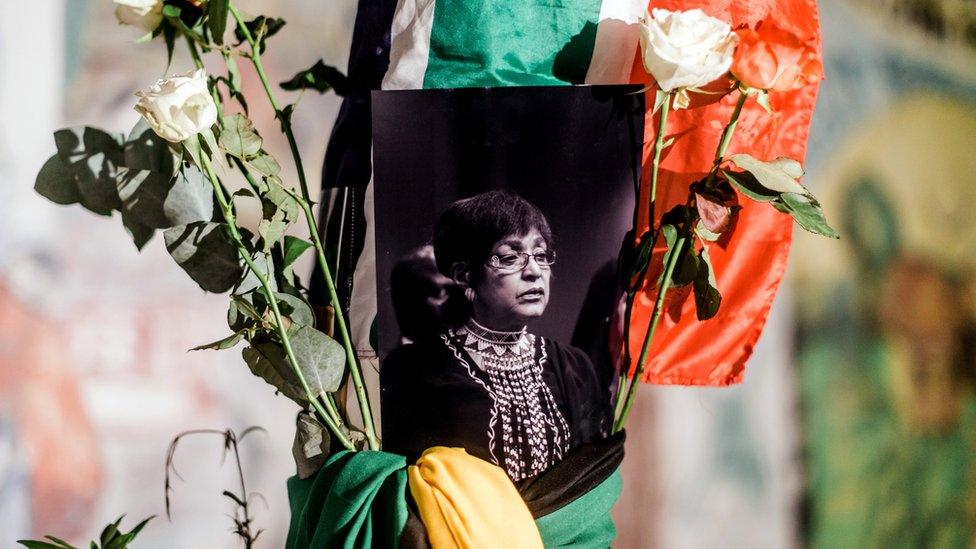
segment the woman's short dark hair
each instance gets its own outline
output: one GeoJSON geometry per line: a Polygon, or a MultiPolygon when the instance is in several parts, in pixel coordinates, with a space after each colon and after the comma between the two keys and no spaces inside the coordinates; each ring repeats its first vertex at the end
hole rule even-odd
{"type": "Polygon", "coordinates": [[[434,228],[433,246],[438,270],[448,277],[452,277],[451,266],[458,262],[467,263],[476,277],[479,270],[474,266],[482,264],[489,258],[493,245],[507,235],[525,236],[533,229],[537,229],[550,249],[553,245],[553,239],[549,223],[539,208],[518,195],[505,191],[490,191],[454,202],[442,213],[434,228]]]}

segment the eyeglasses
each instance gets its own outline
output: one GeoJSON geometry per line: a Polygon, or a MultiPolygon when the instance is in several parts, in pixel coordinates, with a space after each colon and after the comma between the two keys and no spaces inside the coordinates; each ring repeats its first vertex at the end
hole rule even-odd
{"type": "Polygon", "coordinates": [[[515,252],[504,254],[494,254],[490,256],[487,265],[505,274],[518,272],[523,270],[528,264],[529,257],[532,257],[540,268],[547,269],[555,262],[556,256],[555,252],[551,250],[531,254],[526,252],[515,252]]]}

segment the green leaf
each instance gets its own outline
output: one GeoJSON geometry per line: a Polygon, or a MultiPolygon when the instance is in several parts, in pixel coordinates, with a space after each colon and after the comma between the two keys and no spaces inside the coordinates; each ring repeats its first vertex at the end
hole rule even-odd
{"type": "Polygon", "coordinates": [[[807,191],[795,180],[802,175],[802,170],[796,161],[788,158],[779,158],[771,162],[764,162],[746,154],[736,154],[729,159],[736,165],[746,171],[752,173],[758,182],[767,189],[781,193],[794,193],[803,194],[807,191]]]}
{"type": "Polygon", "coordinates": [[[690,241],[688,245],[684,246],[679,257],[671,278],[674,287],[681,287],[691,283],[695,280],[698,275],[698,263],[695,255],[693,243],[695,241],[690,241]]]}
{"type": "Polygon", "coordinates": [[[252,373],[276,388],[276,390],[286,397],[304,406],[308,403],[308,399],[288,361],[286,353],[280,344],[272,342],[260,343],[252,342],[251,346],[245,347],[242,351],[242,355],[252,373]]]}
{"type": "Polygon", "coordinates": [[[694,280],[694,289],[697,319],[706,320],[712,318],[718,312],[721,302],[721,294],[717,288],[717,284],[706,246],[697,257],[698,273],[694,280]]]}
{"type": "MultiPolygon", "coordinates": [[[[280,18],[271,18],[261,15],[249,21],[245,22],[245,26],[249,31],[253,39],[257,41],[257,48],[259,52],[263,52],[265,48],[265,40],[276,34],[285,25],[285,21],[280,18]]],[[[235,36],[239,45],[247,40],[243,32],[239,27],[235,27],[235,36]]]]}
{"type": "Polygon", "coordinates": [[[230,329],[236,332],[239,332],[263,322],[262,316],[255,306],[256,291],[252,291],[245,294],[238,295],[232,294],[227,316],[230,329]]]}
{"type": "Polygon", "coordinates": [[[207,9],[208,13],[208,22],[214,41],[218,44],[223,44],[223,37],[226,27],[228,11],[228,0],[209,0],[207,9]]]}
{"type": "Polygon", "coordinates": [[[827,222],[821,206],[817,200],[808,194],[785,193],[780,196],[779,202],[773,202],[774,206],[782,206],[796,221],[802,227],[808,231],[832,238],[839,238],[838,234],[827,222]]]}
{"type": "MultiPolygon", "coordinates": [[[[267,279],[270,286],[273,291],[278,290],[275,275],[274,260],[266,253],[257,253],[251,258],[261,275],[267,279]]],[[[243,294],[262,287],[259,278],[250,268],[245,265],[246,272],[234,288],[234,294],[243,294]]]]}
{"type": "Polygon", "coordinates": [[[201,221],[169,228],[163,231],[167,249],[174,259],[202,289],[208,292],[221,293],[230,289],[241,278],[243,271],[236,246],[228,234],[226,224],[201,221]]]}
{"type": "Polygon", "coordinates": [[[66,549],[77,549],[76,547],[70,544],[63,540],[51,535],[46,535],[45,538],[51,541],[61,548],[66,549]]]}
{"type": "Polygon", "coordinates": [[[159,136],[149,125],[145,118],[140,117],[138,121],[131,131],[124,144],[124,165],[131,170],[147,170],[173,176],[179,166],[179,156],[175,154],[169,142],[159,136]]]}
{"type": "Polygon", "coordinates": [[[216,350],[223,350],[231,348],[237,345],[243,338],[243,333],[238,332],[219,340],[192,348],[189,351],[205,350],[209,349],[216,350]]]}
{"type": "Polygon", "coordinates": [[[767,189],[749,172],[734,172],[723,170],[721,172],[730,183],[740,192],[747,197],[755,201],[762,202],[770,202],[778,198],[780,193],[767,189]]]}
{"type": "Polygon", "coordinates": [[[327,392],[335,392],[339,387],[343,377],[345,362],[345,352],[342,346],[332,338],[308,325],[299,328],[291,337],[291,346],[302,371],[313,394],[317,395],[327,392]]]}
{"type": "Polygon", "coordinates": [[[22,545],[30,549],[63,549],[62,547],[47,542],[30,540],[18,540],[17,543],[22,545]]]}
{"type": "Polygon", "coordinates": [[[155,232],[153,228],[145,225],[126,211],[122,210],[121,215],[123,225],[132,238],[135,245],[140,251],[153,236],[155,232]]]}
{"type": "Polygon", "coordinates": [[[294,75],[291,79],[280,84],[282,89],[292,91],[306,89],[312,89],[322,93],[332,90],[341,97],[346,96],[349,91],[349,79],[343,73],[333,66],[328,66],[320,59],[311,67],[294,75]]]}
{"type": "MultiPolygon", "coordinates": [[[[677,240],[677,229],[674,225],[668,224],[662,225],[660,230],[662,235],[664,236],[667,248],[662,260],[662,265],[667,266],[674,251],[677,240]]],[[[657,285],[660,286],[663,281],[665,268],[662,268],[662,271],[659,276],[657,281],[657,285]]]]}
{"type": "Polygon", "coordinates": [[[84,207],[97,214],[108,215],[121,207],[121,201],[118,196],[115,183],[120,167],[124,164],[123,139],[120,134],[110,134],[99,129],[90,127],[80,127],[58,130],[54,135],[59,157],[74,175],[80,197],[79,201],[84,207]]]}
{"type": "Polygon", "coordinates": [[[80,127],[66,128],[56,131],[54,137],[58,153],[66,163],[71,164],[79,162],[89,157],[99,153],[106,155],[118,164],[123,163],[122,145],[125,139],[119,134],[112,134],[93,127],[86,126],[80,127]]]}
{"type": "Polygon", "coordinates": [[[36,178],[34,188],[36,192],[55,203],[65,205],[77,203],[82,199],[73,171],[61,158],[58,154],[54,154],[43,165],[36,178]]]}
{"type": "MultiPolygon", "coordinates": [[[[173,54],[175,47],[175,39],[177,31],[177,27],[165,20],[162,24],[163,29],[162,32],[167,52],[167,60],[166,65],[163,71],[164,74],[168,72],[171,65],[173,54]]],[[[170,6],[164,6],[164,14],[166,7],[170,6]]]]}
{"type": "Polygon", "coordinates": [[[257,156],[247,161],[249,165],[259,172],[269,177],[278,175],[281,170],[279,163],[274,158],[274,157],[262,150],[258,154],[257,156]]]}
{"type": "Polygon", "coordinates": [[[323,424],[308,412],[303,411],[298,414],[296,421],[296,434],[292,451],[296,462],[299,478],[306,479],[312,477],[324,464],[329,454],[330,440],[330,434],[323,424]]]}
{"type": "Polygon", "coordinates": [[[220,145],[227,154],[243,159],[255,157],[261,149],[262,139],[254,129],[253,124],[248,118],[239,113],[222,117],[221,124],[220,145]]]}
{"type": "Polygon", "coordinates": [[[275,296],[278,301],[280,307],[283,303],[289,309],[288,313],[280,311],[291,320],[292,324],[290,328],[296,330],[301,326],[314,326],[314,314],[309,304],[302,298],[287,293],[276,292],[275,296]]]}
{"type": "Polygon", "coordinates": [[[282,265],[283,269],[291,266],[307,249],[314,247],[312,243],[300,238],[289,235],[284,237],[284,257],[282,265]]]}
{"type": "Polygon", "coordinates": [[[146,226],[156,228],[165,228],[200,221],[210,221],[213,215],[213,206],[214,202],[212,186],[195,166],[190,165],[184,167],[176,176],[145,170],[124,170],[118,182],[118,192],[122,202],[122,208],[146,226]]]}
{"type": "Polygon", "coordinates": [[[141,532],[148,523],[156,517],[156,515],[152,515],[139,522],[127,535],[135,537],[141,532]]]}

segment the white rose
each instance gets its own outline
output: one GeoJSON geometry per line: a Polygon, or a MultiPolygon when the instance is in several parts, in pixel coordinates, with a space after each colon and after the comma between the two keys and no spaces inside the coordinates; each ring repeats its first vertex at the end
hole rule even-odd
{"type": "Polygon", "coordinates": [[[140,98],[134,108],[143,116],[158,135],[171,142],[180,142],[214,125],[217,118],[216,106],[207,86],[207,76],[203,68],[180,75],[160,80],[147,89],[135,93],[140,98]]]}
{"type": "Polygon", "coordinates": [[[678,88],[699,87],[707,85],[729,71],[737,38],[728,23],[707,15],[699,9],[673,12],[661,9],[655,9],[639,21],[639,31],[645,69],[655,78],[662,91],[670,91],[678,88]]]}
{"type": "Polygon", "coordinates": [[[154,31],[162,21],[163,0],[113,0],[116,5],[115,14],[120,24],[128,25],[137,27],[149,32],[154,31]]]}

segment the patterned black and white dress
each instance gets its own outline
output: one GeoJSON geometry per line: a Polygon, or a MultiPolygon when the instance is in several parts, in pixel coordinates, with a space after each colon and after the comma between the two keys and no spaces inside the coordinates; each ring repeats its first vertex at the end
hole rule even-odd
{"type": "Polygon", "coordinates": [[[435,340],[401,346],[390,353],[381,369],[383,450],[403,454],[413,461],[431,446],[464,447],[468,453],[499,465],[516,481],[536,476],[560,460],[570,449],[606,437],[611,419],[609,389],[600,382],[592,363],[582,351],[527,332],[499,332],[487,329],[472,320],[460,328],[448,331],[435,340]]]}

